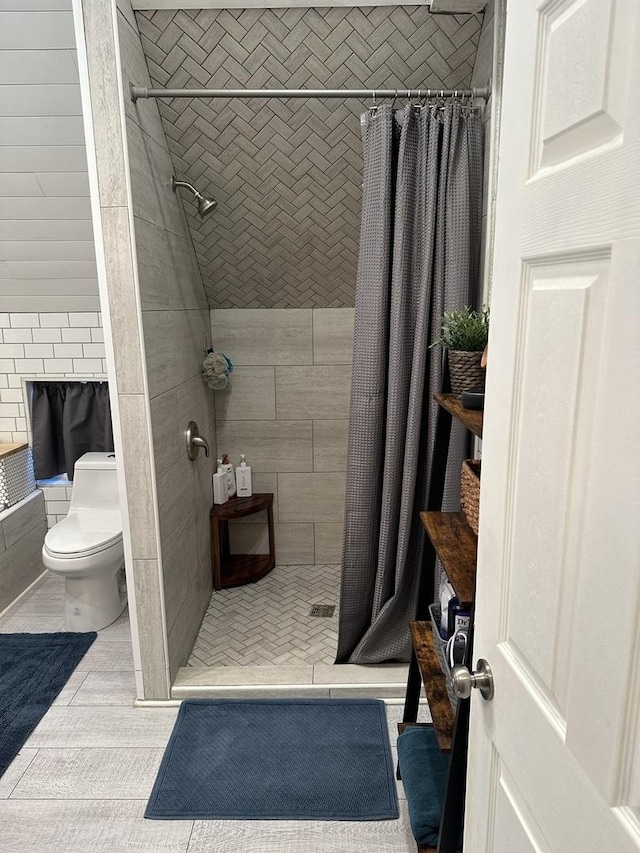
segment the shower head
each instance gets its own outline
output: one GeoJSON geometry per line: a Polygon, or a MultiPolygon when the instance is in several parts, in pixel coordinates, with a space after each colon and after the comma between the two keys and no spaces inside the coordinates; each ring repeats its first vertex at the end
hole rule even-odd
{"type": "Polygon", "coordinates": [[[199,216],[203,219],[217,207],[217,201],[213,199],[209,199],[201,196],[198,199],[198,210],[199,216]]]}
{"type": "Polygon", "coordinates": [[[205,197],[194,187],[186,181],[177,181],[174,175],[172,178],[172,188],[175,193],[178,187],[183,187],[190,190],[197,200],[198,214],[203,219],[217,207],[217,201],[205,197]]]}

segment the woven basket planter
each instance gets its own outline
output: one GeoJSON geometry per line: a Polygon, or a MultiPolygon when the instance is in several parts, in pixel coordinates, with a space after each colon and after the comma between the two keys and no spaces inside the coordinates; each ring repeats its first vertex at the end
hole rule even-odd
{"type": "Polygon", "coordinates": [[[469,525],[476,535],[478,534],[479,524],[480,482],[481,464],[480,460],[465,460],[462,465],[461,484],[461,507],[469,525]]]}
{"type": "Polygon", "coordinates": [[[485,376],[485,369],[481,367],[482,351],[472,352],[452,350],[448,350],[448,358],[451,386],[451,392],[459,397],[464,390],[479,386],[484,386],[485,376]]]}

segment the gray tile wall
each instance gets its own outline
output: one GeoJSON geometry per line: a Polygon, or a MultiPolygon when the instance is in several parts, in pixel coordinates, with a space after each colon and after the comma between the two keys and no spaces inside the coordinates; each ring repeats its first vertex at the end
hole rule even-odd
{"type": "MultiPolygon", "coordinates": [[[[353,306],[360,223],[362,152],[359,117],[366,105],[360,101],[294,100],[181,100],[160,102],[160,110],[176,171],[219,202],[218,209],[204,221],[198,218],[194,205],[186,201],[187,216],[211,308],[324,308],[353,306]]],[[[425,4],[408,6],[242,9],[162,10],[136,11],[153,84],[160,87],[225,88],[465,88],[470,84],[482,15],[431,15],[425,4]]],[[[140,83],[147,73],[141,68],[134,82],[140,83]]],[[[151,109],[142,101],[140,114],[151,109]]]]}
{"type": "Polygon", "coordinates": [[[128,81],[135,79],[149,80],[135,19],[120,12],[118,26],[125,96],[126,129],[132,187],[133,217],[150,413],[150,421],[157,492],[157,507],[170,673],[172,677],[186,661],[211,594],[209,515],[211,504],[211,478],[215,456],[214,393],[203,384],[200,374],[204,345],[210,338],[209,310],[180,198],[170,189],[173,167],[156,104],[134,105],[128,96],[128,81]],[[195,420],[211,445],[211,456],[208,460],[201,451],[194,462],[187,459],[184,433],[189,420],[195,420]]]}
{"type": "MultiPolygon", "coordinates": [[[[341,561],[350,377],[354,314],[351,308],[327,309],[220,309],[211,311],[212,339],[217,350],[226,352],[235,364],[231,390],[216,393],[217,443],[219,453],[228,453],[235,464],[241,452],[246,453],[253,470],[254,491],[273,491],[275,496],[275,529],[277,561],[281,564],[333,563],[341,561]]],[[[257,515],[231,527],[231,547],[236,553],[263,553],[267,551],[266,521],[257,515]]]]}
{"type": "Polygon", "coordinates": [[[111,5],[82,0],[95,150],[88,150],[90,162],[94,160],[98,172],[100,217],[105,262],[107,305],[103,305],[104,322],[111,330],[106,343],[115,364],[115,375],[109,377],[114,412],[118,414],[114,424],[116,450],[124,460],[119,475],[124,483],[123,508],[127,512],[129,524],[125,529],[125,551],[129,584],[137,606],[136,619],[141,664],[140,679],[144,697],[166,698],[170,689],[166,645],[166,628],[163,616],[155,498],[148,412],[148,392],[145,373],[143,337],[135,268],[135,249],[132,237],[129,201],[127,195],[125,141],[122,135],[122,105],[117,74],[118,54],[111,5]]]}
{"type": "Polygon", "coordinates": [[[148,80],[145,61],[129,0],[118,0],[117,31],[114,31],[110,5],[83,1],[98,179],[109,307],[107,314],[113,339],[120,436],[130,530],[133,586],[145,698],[168,698],[171,677],[186,660],[210,597],[211,585],[208,521],[211,498],[211,460],[187,461],[183,430],[192,418],[214,445],[215,438],[213,394],[204,387],[199,375],[204,338],[209,336],[209,311],[180,199],[170,190],[173,168],[156,104],[150,103],[140,112],[131,101],[128,89],[130,79],[148,80]],[[115,71],[121,64],[122,93],[115,71]],[[130,180],[132,204],[127,193],[127,175],[130,180]],[[123,111],[126,137],[121,134],[123,111]]]}
{"type": "Polygon", "coordinates": [[[43,543],[47,530],[44,496],[39,489],[33,495],[11,508],[0,522],[0,612],[10,605],[44,570],[41,557],[43,543]]]}

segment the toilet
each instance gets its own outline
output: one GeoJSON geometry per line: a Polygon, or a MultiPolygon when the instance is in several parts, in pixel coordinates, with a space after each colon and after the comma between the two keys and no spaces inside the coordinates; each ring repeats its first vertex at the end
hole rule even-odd
{"type": "Polygon", "coordinates": [[[116,620],[125,608],[127,601],[124,585],[124,558],[121,515],[118,494],[115,454],[91,452],[83,455],[75,464],[71,503],[68,516],[47,532],[41,556],[45,567],[65,578],[65,629],[69,631],[98,631],[116,620]]]}

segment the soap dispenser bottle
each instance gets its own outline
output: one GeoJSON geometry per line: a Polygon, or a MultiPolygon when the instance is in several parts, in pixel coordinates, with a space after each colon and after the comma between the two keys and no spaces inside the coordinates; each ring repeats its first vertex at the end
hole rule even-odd
{"type": "Polygon", "coordinates": [[[228,487],[228,476],[226,471],[224,471],[222,459],[217,459],[217,473],[213,475],[212,479],[213,483],[213,497],[214,503],[219,505],[227,502],[229,498],[228,487]]]}
{"type": "Polygon", "coordinates": [[[246,464],[246,454],[240,454],[240,464],[236,469],[237,497],[248,497],[252,496],[252,482],[251,467],[246,464]]]}
{"type": "Polygon", "coordinates": [[[228,455],[224,454],[222,458],[222,471],[227,475],[227,491],[230,498],[236,495],[236,480],[234,474],[233,466],[229,459],[228,455]]]}

